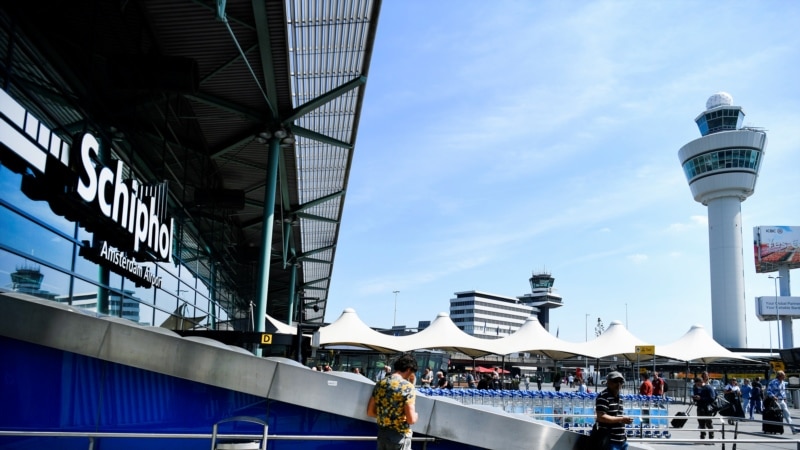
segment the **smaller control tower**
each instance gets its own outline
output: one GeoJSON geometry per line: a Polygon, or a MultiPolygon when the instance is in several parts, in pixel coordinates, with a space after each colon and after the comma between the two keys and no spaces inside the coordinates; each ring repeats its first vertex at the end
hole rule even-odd
{"type": "Polygon", "coordinates": [[[517,297],[520,302],[526,305],[535,307],[539,310],[537,318],[544,328],[549,331],[549,325],[550,309],[557,308],[563,306],[562,297],[553,291],[554,278],[550,273],[544,272],[534,272],[529,280],[531,287],[531,293],[517,297]]]}
{"type": "Polygon", "coordinates": [[[723,91],[710,96],[706,104],[706,110],[695,119],[702,137],[683,146],[679,151],[678,155],[695,201],[708,206],[709,247],[713,338],[724,347],[747,348],[746,338],[743,252],[741,222],[741,202],[753,194],[767,140],[766,133],[761,129],[741,127],[745,114],[741,107],[733,105],[733,98],[723,91]]]}

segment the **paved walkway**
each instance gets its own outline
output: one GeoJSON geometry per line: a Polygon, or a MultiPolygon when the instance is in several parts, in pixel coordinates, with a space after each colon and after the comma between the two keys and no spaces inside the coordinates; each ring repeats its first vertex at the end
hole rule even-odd
{"type": "MultiPolygon", "coordinates": [[[[704,446],[703,448],[722,448],[738,450],[785,449],[800,449],[800,434],[793,435],[789,425],[784,426],[784,435],[766,434],[762,432],[761,414],[754,414],[755,421],[741,419],[735,420],[732,425],[724,417],[714,417],[712,422],[715,430],[715,440],[707,439],[703,445],[699,439],[700,432],[694,409],[690,412],[691,416],[682,429],[670,428],[671,438],[665,439],[648,440],[641,442],[656,450],[680,447],[687,448],[704,446]],[[735,444],[729,443],[723,444],[719,439],[735,439],[740,442],[735,444]],[[770,442],[745,442],[748,440],[768,441],[770,442]],[[707,443],[717,441],[713,446],[707,443]],[[694,442],[684,442],[690,440],[694,442]]],[[[679,403],[670,405],[668,415],[672,416],[681,411],[685,411],[688,405],[679,403]]],[[[800,427],[800,410],[790,409],[794,423],[800,427]]]]}
{"type": "MultiPolygon", "coordinates": [[[[715,430],[715,439],[701,441],[696,414],[694,407],[685,425],[679,429],[669,426],[670,438],[653,438],[647,439],[629,438],[630,442],[648,446],[656,450],[691,448],[723,448],[727,450],[757,450],[790,449],[800,450],[800,433],[793,435],[789,425],[784,425],[784,435],[766,434],[762,432],[761,414],[754,414],[754,421],[739,419],[735,420],[733,424],[728,423],[727,418],[719,417],[714,417],[712,422],[715,430]],[[740,441],[735,444],[721,442],[722,439],[740,441]],[[763,441],[761,442],[746,442],[749,440],[763,441]]],[[[679,412],[685,412],[689,404],[678,401],[669,405],[668,413],[669,421],[679,412]]],[[[793,423],[800,429],[800,409],[789,408],[793,423]]],[[[561,387],[561,392],[574,392],[575,389],[561,387]]],[[[552,386],[543,385],[543,391],[553,391],[552,386]]],[[[536,389],[535,383],[530,383],[531,391],[536,389]]],[[[622,393],[631,393],[629,389],[622,393]]],[[[596,391],[593,385],[592,392],[596,391]]]]}

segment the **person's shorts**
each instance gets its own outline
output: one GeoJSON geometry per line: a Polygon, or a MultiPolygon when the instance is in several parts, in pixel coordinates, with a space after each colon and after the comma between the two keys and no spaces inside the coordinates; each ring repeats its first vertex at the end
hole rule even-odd
{"type": "Polygon", "coordinates": [[[377,437],[377,450],[411,450],[411,435],[406,435],[391,429],[379,427],[377,437]]]}

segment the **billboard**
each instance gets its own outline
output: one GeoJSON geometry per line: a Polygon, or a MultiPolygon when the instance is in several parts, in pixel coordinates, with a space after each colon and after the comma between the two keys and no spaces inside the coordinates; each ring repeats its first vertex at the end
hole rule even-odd
{"type": "Polygon", "coordinates": [[[800,267],[800,227],[782,226],[759,226],[754,228],[754,252],[756,273],[776,272],[781,265],[791,269],[800,267]]]}
{"type": "Polygon", "coordinates": [[[781,318],[800,318],[800,297],[795,297],[781,296],[777,297],[773,296],[762,296],[756,298],[756,315],[759,320],[764,321],[772,321],[781,318]]]}

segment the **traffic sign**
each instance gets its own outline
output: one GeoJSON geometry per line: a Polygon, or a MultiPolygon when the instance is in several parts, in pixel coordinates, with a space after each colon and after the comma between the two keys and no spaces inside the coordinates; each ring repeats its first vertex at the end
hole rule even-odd
{"type": "Polygon", "coordinates": [[[639,354],[650,355],[655,355],[655,346],[653,345],[643,345],[641,346],[636,346],[635,349],[635,353],[639,354]]]}

